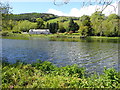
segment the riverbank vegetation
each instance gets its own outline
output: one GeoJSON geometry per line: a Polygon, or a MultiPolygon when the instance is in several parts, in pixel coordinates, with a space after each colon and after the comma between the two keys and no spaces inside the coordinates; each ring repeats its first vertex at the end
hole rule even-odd
{"type": "Polygon", "coordinates": [[[54,65],[50,62],[46,61],[42,61],[38,60],[38,62],[30,64],[23,63],[21,62],[17,62],[13,64],[11,64],[7,62],[2,62],[2,88],[120,88],[120,72],[118,72],[114,69],[112,68],[108,69],[104,68],[104,70],[102,74],[94,74],[88,75],[85,70],[85,68],[81,68],[76,65],[74,65],[70,66],[70,65],[63,67],[58,67],[54,65]]]}
{"type": "MultiPolygon", "coordinates": [[[[3,33],[5,31],[13,33],[18,33],[29,32],[30,29],[49,29],[52,34],[60,33],[64,33],[64,34],[68,33],[70,34],[74,33],[78,33],[78,36],[85,36],[83,37],[90,36],[97,36],[114,37],[119,37],[120,35],[120,30],[119,32],[120,26],[120,17],[118,15],[114,14],[108,15],[110,16],[105,16],[102,12],[98,11],[89,16],[85,15],[84,15],[80,17],[73,17],[61,16],[57,16],[52,14],[40,13],[32,13],[16,14],[2,13],[2,29],[3,33]]],[[[2,34],[3,36],[6,34],[2,34]]]]}

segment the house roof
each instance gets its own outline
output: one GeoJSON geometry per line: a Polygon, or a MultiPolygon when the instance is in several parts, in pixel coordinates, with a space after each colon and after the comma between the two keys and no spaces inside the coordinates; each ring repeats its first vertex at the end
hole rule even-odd
{"type": "Polygon", "coordinates": [[[28,31],[32,31],[30,30],[35,31],[40,31],[38,32],[43,31],[49,31],[49,29],[31,29],[28,31]]]}

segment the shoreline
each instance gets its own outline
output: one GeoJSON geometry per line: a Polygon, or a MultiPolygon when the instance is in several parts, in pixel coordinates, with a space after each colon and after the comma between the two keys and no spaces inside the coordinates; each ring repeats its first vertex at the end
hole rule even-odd
{"type": "Polygon", "coordinates": [[[8,36],[1,36],[0,38],[3,38],[10,39],[8,38],[13,39],[28,39],[32,37],[41,38],[47,38],[54,41],[68,41],[66,40],[71,41],[69,40],[74,41],[87,40],[101,40],[99,39],[106,40],[104,39],[109,40],[120,40],[120,37],[112,37],[98,36],[88,36],[84,38],[80,38],[80,35],[71,34],[71,35],[57,34],[52,34],[46,35],[42,34],[38,35],[22,34],[12,34],[8,36]]]}

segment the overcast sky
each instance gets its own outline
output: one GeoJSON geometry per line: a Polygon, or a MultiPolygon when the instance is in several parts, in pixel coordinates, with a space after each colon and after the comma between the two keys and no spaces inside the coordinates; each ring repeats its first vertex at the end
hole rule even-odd
{"type": "MultiPolygon", "coordinates": [[[[9,1],[10,5],[13,9],[12,8],[12,13],[16,14],[25,13],[37,12],[38,13],[50,13],[61,16],[74,16],[79,17],[83,15],[90,15],[96,11],[97,9],[100,10],[101,10],[103,6],[99,5],[95,5],[93,2],[92,5],[88,5],[91,3],[86,3],[86,4],[83,8],[83,3],[79,0],[69,0],[71,1],[67,4],[62,5],[58,6],[54,5],[53,2],[55,0],[9,0],[9,1]]],[[[107,17],[109,14],[116,13],[117,15],[118,11],[117,3],[119,1],[115,0],[113,1],[117,1],[117,2],[113,2],[112,5],[113,6],[108,6],[103,12],[107,17]]],[[[87,2],[90,0],[82,0],[87,2]]],[[[58,0],[61,1],[65,1],[63,0],[58,0]]],[[[4,0],[4,1],[8,1],[8,0],[4,0]]]]}

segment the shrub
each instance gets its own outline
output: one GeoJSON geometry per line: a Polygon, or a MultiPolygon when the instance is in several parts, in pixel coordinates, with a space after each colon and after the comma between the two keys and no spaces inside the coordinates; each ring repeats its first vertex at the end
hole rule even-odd
{"type": "Polygon", "coordinates": [[[0,35],[5,36],[9,36],[9,32],[8,31],[4,31],[0,33],[2,34],[0,35]]]}
{"type": "Polygon", "coordinates": [[[66,32],[66,29],[63,27],[61,27],[58,32],[62,33],[66,32]]]}
{"type": "Polygon", "coordinates": [[[15,30],[13,30],[12,33],[17,33],[21,34],[21,31],[15,30]]]}
{"type": "Polygon", "coordinates": [[[120,72],[118,72],[114,69],[113,68],[107,69],[105,68],[103,74],[95,74],[87,76],[85,75],[86,73],[84,68],[80,68],[76,65],[74,65],[70,66],[70,65],[63,67],[58,67],[54,65],[50,62],[46,61],[43,62],[39,60],[40,61],[32,64],[27,64],[19,62],[18,62],[14,64],[10,64],[6,62],[2,62],[2,88],[120,88],[120,72]]]}

